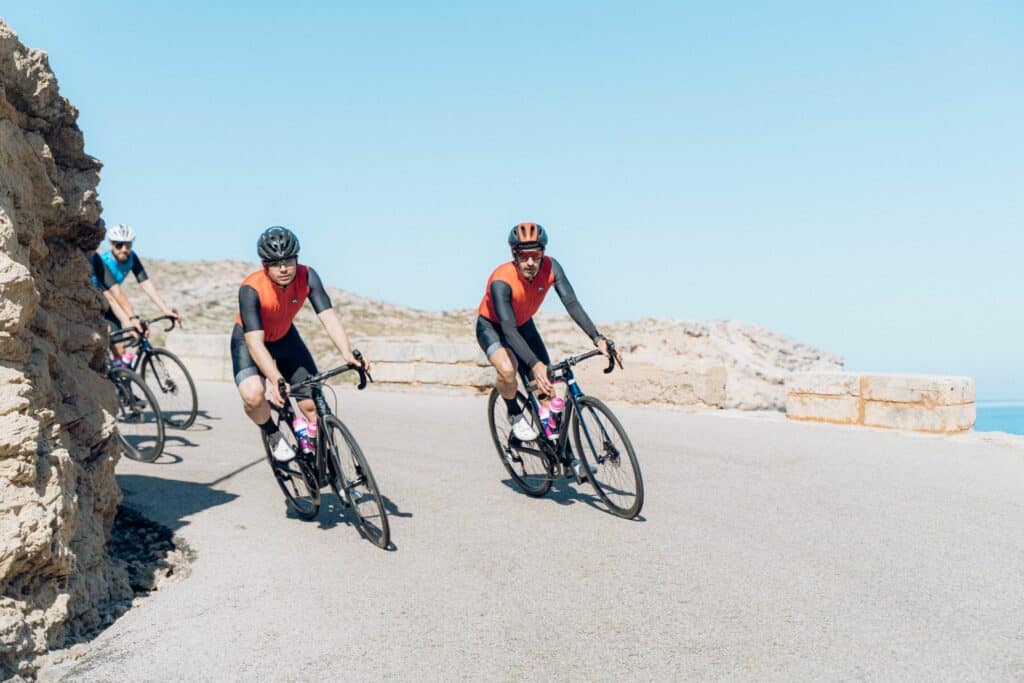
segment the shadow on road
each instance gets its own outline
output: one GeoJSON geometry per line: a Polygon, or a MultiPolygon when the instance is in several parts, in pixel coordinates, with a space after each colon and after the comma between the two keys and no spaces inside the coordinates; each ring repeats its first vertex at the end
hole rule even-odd
{"type": "Polygon", "coordinates": [[[205,410],[198,410],[196,420],[186,431],[197,432],[205,432],[213,430],[213,425],[209,424],[211,422],[220,421],[224,419],[212,414],[205,410]]]}
{"type": "MultiPolygon", "coordinates": [[[[325,490],[321,492],[320,508],[316,517],[311,520],[303,520],[286,504],[287,516],[294,520],[316,522],[321,530],[329,530],[341,525],[348,526],[356,535],[361,535],[352,511],[341,503],[336,494],[325,490]]],[[[380,495],[388,518],[409,518],[414,515],[410,512],[401,512],[396,504],[386,496],[380,495]]],[[[386,551],[397,551],[397,546],[392,539],[386,551]]]]}
{"type": "Polygon", "coordinates": [[[118,474],[115,479],[124,495],[125,503],[172,530],[180,529],[188,524],[184,518],[206,509],[225,504],[237,498],[237,494],[230,493],[214,488],[223,479],[210,483],[201,483],[141,475],[127,474],[118,474]]]}
{"type": "MultiPolygon", "coordinates": [[[[548,499],[561,505],[566,506],[580,502],[599,510],[606,512],[605,508],[599,505],[600,499],[593,495],[574,488],[575,482],[571,482],[568,478],[559,478],[554,481],[552,487],[548,493],[539,500],[548,499]]],[[[503,479],[502,483],[518,494],[525,495],[516,485],[512,479],[503,479]]]]}
{"type": "Polygon", "coordinates": [[[389,517],[408,518],[414,517],[411,512],[404,512],[400,511],[396,503],[395,503],[385,495],[381,494],[382,502],[384,503],[385,511],[389,517]]]}
{"type": "Polygon", "coordinates": [[[182,461],[182,457],[176,452],[179,449],[190,449],[197,448],[198,444],[188,439],[184,432],[168,429],[165,433],[165,438],[163,450],[160,456],[154,462],[154,464],[165,465],[178,463],[182,461]]]}
{"type": "MultiPolygon", "coordinates": [[[[572,479],[564,477],[555,480],[550,491],[538,500],[549,499],[565,507],[580,502],[605,514],[612,514],[598,496],[589,493],[588,484],[578,484],[572,479]]],[[[524,495],[511,479],[504,479],[501,483],[518,494],[524,495]]],[[[641,514],[630,521],[645,522],[646,518],[641,514]]]]}
{"type": "Polygon", "coordinates": [[[214,428],[209,422],[218,421],[222,419],[203,410],[197,412],[197,421],[185,431],[169,425],[166,426],[164,443],[161,455],[150,464],[163,465],[175,465],[184,461],[179,450],[198,448],[198,444],[187,437],[189,433],[210,431],[214,428]]]}

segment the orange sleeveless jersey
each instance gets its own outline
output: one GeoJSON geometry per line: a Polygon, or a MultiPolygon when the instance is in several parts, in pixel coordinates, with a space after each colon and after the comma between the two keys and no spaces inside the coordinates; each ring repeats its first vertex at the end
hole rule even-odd
{"type": "MultiPolygon", "coordinates": [[[[244,279],[240,286],[250,286],[257,292],[260,304],[260,315],[266,342],[272,342],[283,338],[289,330],[295,317],[304,304],[310,292],[308,281],[308,266],[298,265],[296,276],[287,288],[283,289],[273,283],[264,270],[253,272],[244,279]]],[[[236,318],[236,323],[244,328],[240,313],[236,318]]]]}
{"type": "Polygon", "coordinates": [[[522,277],[516,264],[512,262],[504,263],[494,270],[488,281],[485,293],[478,309],[479,314],[495,324],[500,322],[491,299],[490,286],[496,280],[508,283],[512,292],[512,304],[517,326],[521,326],[531,319],[540,307],[548,291],[554,283],[553,271],[550,257],[544,256],[538,275],[531,282],[522,277]]]}

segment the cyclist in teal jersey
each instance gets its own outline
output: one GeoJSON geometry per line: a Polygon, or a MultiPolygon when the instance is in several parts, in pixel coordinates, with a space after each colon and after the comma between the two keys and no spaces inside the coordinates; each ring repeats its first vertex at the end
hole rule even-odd
{"type": "MultiPolygon", "coordinates": [[[[92,284],[102,291],[110,306],[110,310],[105,312],[104,316],[114,330],[125,328],[134,328],[141,333],[139,318],[125,295],[121,284],[129,273],[133,274],[143,290],[162,313],[180,321],[180,315],[166,304],[149,278],[141,261],[131,248],[136,235],[132,226],[117,224],[107,232],[111,249],[103,253],[94,253],[90,258],[92,284]]],[[[119,360],[123,352],[123,344],[116,344],[111,347],[115,360],[119,360]]]]}

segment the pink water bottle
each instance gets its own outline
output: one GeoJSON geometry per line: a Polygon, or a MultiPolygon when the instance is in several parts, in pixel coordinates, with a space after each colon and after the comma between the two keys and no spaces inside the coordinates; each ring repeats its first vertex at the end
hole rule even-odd
{"type": "Polygon", "coordinates": [[[307,454],[313,452],[309,439],[309,431],[310,423],[301,415],[296,415],[292,422],[292,427],[301,449],[307,454]]]}
{"type": "Polygon", "coordinates": [[[564,400],[560,396],[556,396],[551,399],[549,403],[551,423],[553,430],[557,431],[559,427],[561,416],[564,410],[565,404],[564,400]]]}
{"type": "Polygon", "coordinates": [[[315,452],[316,448],[316,441],[318,430],[317,422],[315,421],[307,422],[306,439],[309,446],[309,452],[315,452]]]}

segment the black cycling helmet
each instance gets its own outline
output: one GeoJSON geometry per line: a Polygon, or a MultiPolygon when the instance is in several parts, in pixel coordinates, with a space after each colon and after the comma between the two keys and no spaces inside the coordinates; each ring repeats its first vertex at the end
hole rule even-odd
{"type": "Polygon", "coordinates": [[[270,226],[259,236],[257,247],[258,254],[263,261],[273,261],[290,258],[297,256],[300,250],[299,239],[288,229],[281,226],[270,226]]]}
{"type": "Polygon", "coordinates": [[[520,223],[513,227],[509,235],[508,242],[509,246],[513,249],[528,248],[546,248],[548,240],[547,234],[543,227],[535,223],[520,223]]]}

